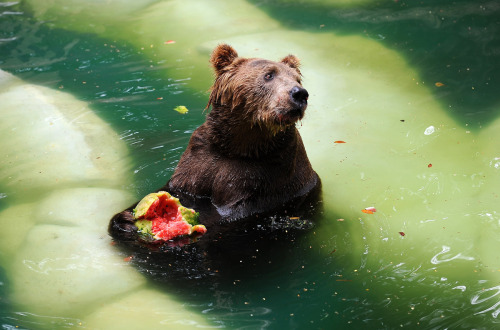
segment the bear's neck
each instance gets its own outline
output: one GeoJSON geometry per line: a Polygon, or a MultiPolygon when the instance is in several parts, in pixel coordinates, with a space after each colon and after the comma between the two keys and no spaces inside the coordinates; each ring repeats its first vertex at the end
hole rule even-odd
{"type": "Polygon", "coordinates": [[[264,125],[252,125],[250,121],[237,109],[231,109],[225,106],[212,106],[211,112],[207,117],[206,124],[210,132],[210,136],[213,147],[217,148],[221,153],[230,158],[248,158],[257,159],[266,157],[279,156],[284,150],[296,147],[298,133],[294,125],[286,126],[280,129],[271,129],[264,125]]]}

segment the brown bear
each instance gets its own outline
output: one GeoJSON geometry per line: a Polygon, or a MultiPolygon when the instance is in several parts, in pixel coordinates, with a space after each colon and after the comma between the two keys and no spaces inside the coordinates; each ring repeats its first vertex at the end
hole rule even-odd
{"type": "MultiPolygon", "coordinates": [[[[204,123],[194,131],[188,145],[168,183],[161,190],[165,190],[179,197],[181,201],[196,209],[196,200],[209,199],[222,220],[234,220],[281,209],[291,202],[295,204],[304,202],[310,194],[319,195],[320,181],[309,161],[300,135],[295,125],[303,117],[307,106],[308,92],[302,86],[298,58],[290,54],[278,62],[256,58],[241,58],[231,46],[223,44],[216,47],[211,56],[210,61],[215,71],[215,81],[212,87],[207,108],[212,108],[204,123]]],[[[114,217],[110,225],[110,233],[132,233],[133,229],[132,207],[114,217]]],[[[200,222],[206,225],[209,232],[214,220],[204,219],[202,211],[200,222]]]]}
{"type": "Polygon", "coordinates": [[[308,93],[302,86],[298,59],[291,54],[278,62],[253,58],[240,58],[235,50],[228,45],[220,45],[213,51],[210,61],[215,71],[216,76],[207,107],[213,107],[205,122],[194,132],[188,146],[168,184],[168,191],[185,193],[199,197],[209,197],[221,215],[227,218],[240,218],[277,208],[293,198],[305,195],[318,185],[319,180],[309,161],[299,133],[295,126],[296,122],[302,119],[307,106],[308,93]]]}

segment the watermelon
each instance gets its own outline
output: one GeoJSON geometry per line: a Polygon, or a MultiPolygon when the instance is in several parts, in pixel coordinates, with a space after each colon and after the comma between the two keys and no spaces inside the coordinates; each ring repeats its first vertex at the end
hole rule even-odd
{"type": "Polygon", "coordinates": [[[168,192],[160,191],[160,192],[148,194],[139,202],[134,210],[134,217],[136,220],[135,224],[140,234],[150,239],[166,241],[181,237],[205,234],[207,230],[205,226],[198,224],[198,220],[199,214],[192,209],[182,206],[178,198],[171,196],[168,192]]]}

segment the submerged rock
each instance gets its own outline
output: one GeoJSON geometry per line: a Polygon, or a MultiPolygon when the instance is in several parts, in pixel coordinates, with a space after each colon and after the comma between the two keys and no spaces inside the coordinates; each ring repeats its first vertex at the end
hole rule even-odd
{"type": "MultiPolygon", "coordinates": [[[[0,214],[0,259],[9,283],[9,301],[21,310],[27,311],[26,318],[17,320],[28,325],[40,324],[46,327],[49,319],[53,326],[64,325],[65,319],[74,318],[85,325],[88,312],[104,309],[106,313],[97,320],[90,316],[91,324],[106,324],[131,297],[137,298],[146,281],[114,247],[106,229],[111,215],[136,198],[121,188],[129,181],[127,150],[117,134],[84,103],[65,93],[26,83],[0,70],[0,100],[2,115],[0,126],[0,147],[2,151],[0,171],[4,206],[0,214]]],[[[145,299],[161,301],[166,304],[158,308],[176,319],[188,319],[197,324],[207,324],[204,318],[189,311],[164,293],[144,291],[145,299]]]]}

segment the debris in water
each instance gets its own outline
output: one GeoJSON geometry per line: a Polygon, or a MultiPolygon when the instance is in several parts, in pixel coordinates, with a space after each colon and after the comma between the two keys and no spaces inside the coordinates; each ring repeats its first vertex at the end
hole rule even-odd
{"type": "Polygon", "coordinates": [[[188,109],[184,106],[181,105],[176,107],[175,106],[174,110],[182,114],[184,114],[188,113],[188,109]]]}
{"type": "Polygon", "coordinates": [[[425,135],[430,135],[434,133],[435,131],[435,127],[433,126],[429,126],[424,132],[425,135]]]}
{"type": "Polygon", "coordinates": [[[377,211],[375,207],[368,207],[364,209],[363,208],[362,212],[368,214],[372,214],[376,212],[377,211]]]}

